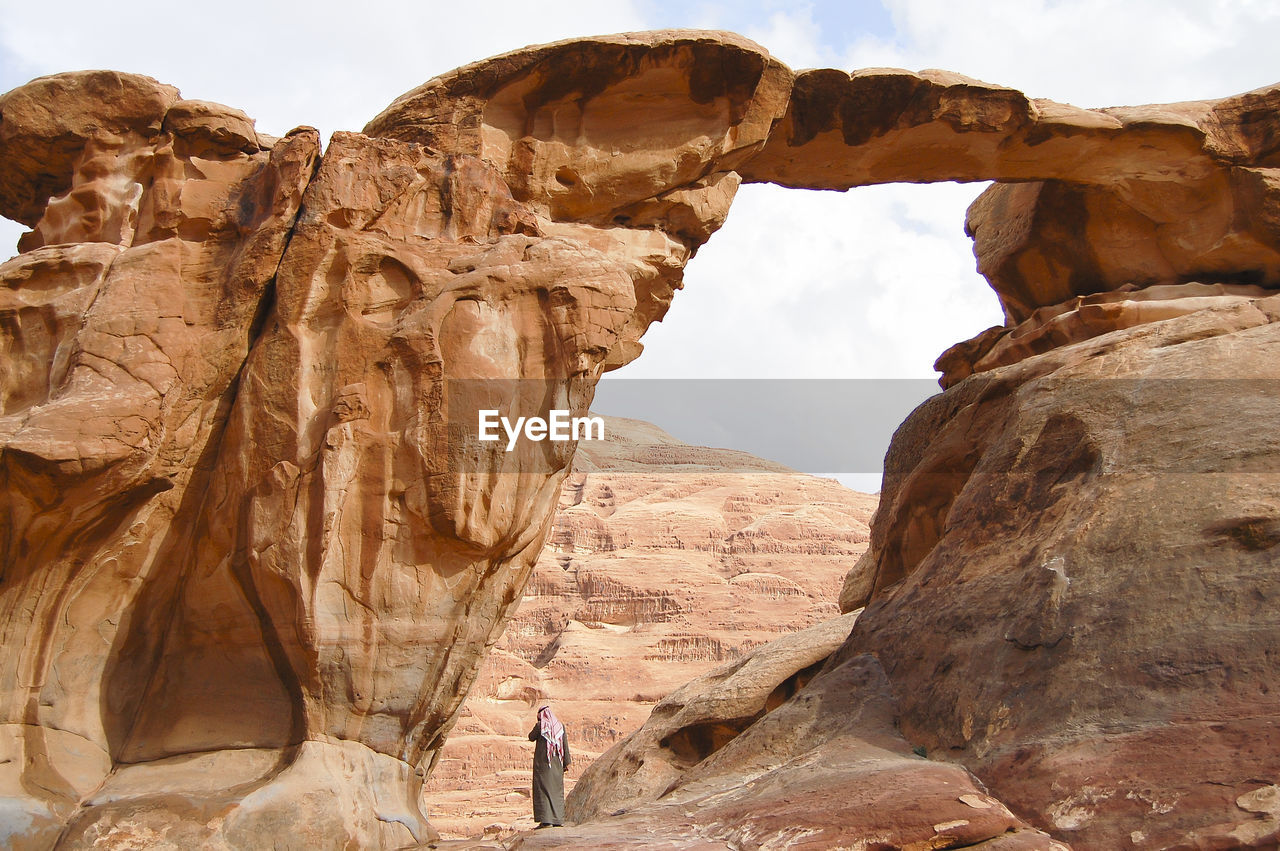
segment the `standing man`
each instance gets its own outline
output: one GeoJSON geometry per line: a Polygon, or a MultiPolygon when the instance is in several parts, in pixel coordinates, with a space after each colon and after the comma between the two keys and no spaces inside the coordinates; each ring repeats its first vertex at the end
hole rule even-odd
{"type": "Polygon", "coordinates": [[[564,726],[555,716],[549,706],[542,706],[538,712],[538,719],[529,735],[529,739],[536,742],[533,766],[532,795],[534,816],[539,828],[564,825],[564,773],[571,761],[564,726]]]}

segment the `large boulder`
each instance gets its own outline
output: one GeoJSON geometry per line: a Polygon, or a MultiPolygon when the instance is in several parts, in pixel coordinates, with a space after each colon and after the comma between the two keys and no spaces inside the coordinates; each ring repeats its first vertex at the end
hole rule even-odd
{"type": "Polygon", "coordinates": [[[873,571],[860,600],[868,605],[837,660],[871,652],[880,660],[900,702],[902,731],[912,742],[967,766],[1019,814],[1080,847],[1231,847],[1274,844],[1280,836],[1274,816],[1256,802],[1280,777],[1275,689],[1280,651],[1268,602],[1280,592],[1274,568],[1280,527],[1280,445],[1269,425],[1280,413],[1280,373],[1272,355],[1280,343],[1280,296],[1271,294],[1109,333],[972,376],[921,406],[898,430],[887,458],[885,484],[867,559],[873,571]]]}

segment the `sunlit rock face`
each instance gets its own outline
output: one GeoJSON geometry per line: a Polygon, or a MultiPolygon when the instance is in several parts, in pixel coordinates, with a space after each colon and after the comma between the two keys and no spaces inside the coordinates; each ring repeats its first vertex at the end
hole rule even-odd
{"type": "Polygon", "coordinates": [[[738,167],[763,148],[773,126],[783,115],[791,90],[792,73],[756,44],[733,34],[669,31],[581,39],[523,50],[456,69],[402,96],[364,127],[367,134],[417,142],[441,150],[478,157],[493,165],[508,183],[514,196],[535,209],[551,233],[566,233],[627,263],[636,283],[637,304],[621,341],[610,353],[609,366],[620,366],[640,354],[639,336],[666,313],[688,257],[722,224],[740,180],[738,167]]]}
{"type": "MultiPolygon", "coordinates": [[[[238,110],[182,99],[173,87],[114,71],[66,74],[34,81],[0,99],[0,211],[31,226],[18,256],[2,267],[0,421],[4,628],[0,691],[6,698],[2,777],[7,840],[31,847],[119,846],[162,839],[180,846],[251,847],[272,836],[312,847],[400,847],[430,837],[418,790],[490,645],[521,595],[556,507],[574,444],[488,445],[459,434],[458,425],[484,406],[530,416],[558,408],[585,415],[600,371],[636,356],[642,330],[665,310],[686,260],[723,221],[739,179],[721,160],[757,150],[785,103],[790,73],[744,41],[670,35],[615,40],[634,61],[618,65],[604,87],[583,76],[573,97],[605,105],[587,112],[592,140],[552,130],[541,148],[521,140],[522,105],[537,102],[522,72],[543,59],[455,75],[454,85],[491,88],[461,99],[497,123],[456,121],[490,139],[502,127],[522,153],[512,162],[461,133],[452,146],[424,133],[336,134],[322,155],[313,130],[266,140],[238,110]],[[620,115],[639,100],[663,105],[653,138],[627,141],[620,115]]],[[[403,99],[387,114],[414,117],[403,99]]]]}
{"type": "MultiPolygon", "coordinates": [[[[518,51],[451,72],[401,97],[359,133],[337,133],[323,153],[314,130],[266,139],[239,110],[192,100],[146,77],[99,71],[45,77],[0,97],[0,213],[32,228],[0,273],[0,552],[1,834],[12,847],[258,846],[405,847],[430,836],[418,793],[483,656],[515,605],[545,539],[574,446],[481,444],[456,428],[482,407],[585,413],[600,373],[638,357],[642,332],[666,312],[687,261],[723,221],[741,180],[829,190],[890,181],[998,180],[967,217],[980,265],[1005,306],[1007,324],[951,349],[938,362],[947,392],[911,415],[891,449],[870,548],[840,599],[868,608],[822,675],[740,735],[822,770],[794,788],[842,788],[837,803],[875,802],[877,754],[851,764],[851,737],[891,743],[895,769],[991,787],[1015,812],[984,796],[963,803],[986,820],[920,807],[892,811],[888,841],[1050,848],[1065,837],[1093,847],[1274,843],[1274,648],[1268,567],[1276,541],[1274,394],[1239,379],[1270,379],[1280,262],[1276,244],[1277,88],[1217,101],[1105,110],[1071,108],[945,72],[791,70],[730,34],[665,32],[586,39],[518,51]],[[880,697],[853,727],[841,723],[868,688],[880,697]]],[[[782,762],[750,762],[788,816],[735,833],[751,802],[627,822],[724,843],[780,843],[833,830],[829,795],[788,800],[782,762]]],[[[688,770],[710,795],[753,750],[735,736],[688,770]]]]}
{"type": "MultiPolygon", "coordinates": [[[[467,406],[447,385],[459,379],[524,378],[517,386],[550,398],[506,401],[526,412],[569,399],[574,382],[594,381],[604,354],[634,303],[629,278],[616,264],[588,249],[543,236],[490,170],[474,160],[441,158],[415,145],[339,134],[309,186],[276,279],[275,307],[242,368],[238,392],[185,549],[182,582],[157,577],[114,673],[113,691],[132,719],[119,758],[135,764],[228,748],[287,749],[304,740],[322,754],[338,747],[370,763],[374,781],[401,790],[396,820],[357,799],[351,808],[368,823],[325,825],[389,845],[401,831],[422,832],[412,771],[430,764],[495,628],[503,622],[539,551],[569,453],[538,465],[535,445],[510,454],[491,444],[482,455],[459,458],[449,430],[451,404],[467,406]],[[137,693],[123,685],[139,679],[146,687],[137,693]]],[[[130,817],[134,803],[110,801],[80,816],[86,841],[98,824],[130,817]]],[[[320,823],[349,815],[302,812],[320,823]]],[[[359,781],[343,767],[334,785],[359,781]]],[[[257,783],[256,765],[238,780],[257,783]]],[[[329,770],[322,758],[305,776],[329,770]]],[[[296,806],[285,794],[276,806],[296,806]]]]}
{"type": "Polygon", "coordinates": [[[900,731],[915,744],[970,767],[1007,805],[1058,837],[1084,848],[1116,847],[1133,835],[1136,848],[1274,846],[1280,824],[1256,800],[1280,775],[1275,699],[1277,638],[1269,602],[1277,596],[1276,546],[1280,541],[1280,444],[1262,424],[1280,415],[1280,374],[1273,356],[1280,342],[1280,296],[1273,295],[1114,332],[974,376],[923,405],[899,429],[887,459],[882,508],[873,523],[868,606],[833,664],[855,653],[877,656],[898,696],[900,731]]]}
{"type": "Polygon", "coordinates": [[[961,766],[924,757],[893,727],[897,711],[891,688],[875,659],[865,654],[837,667],[823,663],[840,646],[857,616],[852,613],[776,640],[689,683],[659,703],[645,726],[593,764],[570,795],[569,811],[585,822],[554,837],[527,835],[516,848],[544,848],[570,846],[600,848],[688,847],[713,848],[770,847],[765,843],[807,841],[815,848],[849,847],[1039,849],[1059,851],[1067,847],[1023,822],[961,766]]]}
{"type": "Polygon", "coordinates": [[[3,649],[0,653],[0,689],[4,702],[2,771],[8,841],[20,847],[50,847],[79,808],[121,765],[132,716],[151,674],[145,661],[128,656],[129,638],[146,618],[165,623],[173,616],[172,597],[147,607],[157,581],[179,583],[194,540],[194,502],[207,486],[247,352],[259,331],[273,280],[319,152],[318,134],[304,128],[280,140],[258,137],[243,114],[214,105],[179,100],[177,91],[145,78],[108,72],[83,72],[38,80],[0,99],[1,211],[32,226],[19,255],[1,266],[0,381],[0,548],[3,552],[3,649]]]}

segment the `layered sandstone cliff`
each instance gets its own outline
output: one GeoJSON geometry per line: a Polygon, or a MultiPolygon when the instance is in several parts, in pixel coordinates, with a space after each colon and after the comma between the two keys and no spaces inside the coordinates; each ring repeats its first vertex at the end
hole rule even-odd
{"type": "Polygon", "coordinates": [[[1265,845],[1276,841],[1275,638],[1269,611],[1277,507],[1272,359],[1280,281],[1278,86],[1213,101],[1089,111],[944,72],[789,70],[747,40],[719,33],[663,32],[586,39],[523,50],[456,70],[401,97],[359,133],[337,133],[324,151],[311,130],[265,139],[237,109],[190,100],[149,78],[103,71],[47,76],[0,97],[0,213],[33,228],[0,271],[0,600],[0,784],[6,842],[16,847],[206,846],[399,847],[431,836],[418,797],[480,664],[521,595],[548,532],[575,447],[523,442],[513,453],[475,438],[476,410],[586,412],[599,374],[638,357],[642,332],[666,312],[688,259],[722,222],[741,179],[828,190],[889,181],[997,180],[970,210],[967,228],[1008,321],[940,358],[946,392],[912,415],[894,440],[868,554],[843,589],[846,605],[868,604],[846,645],[808,687],[695,765],[662,814],[620,824],[720,846],[839,840],[1051,848],[1041,829],[1088,847],[1265,845]],[[990,816],[977,820],[889,797],[879,768],[937,772],[948,789],[988,786],[1016,812],[966,791],[955,799],[990,816]],[[845,815],[885,809],[887,822],[851,837],[845,815]],[[756,798],[719,798],[718,786],[749,775],[756,798]],[[908,744],[931,758],[895,764],[908,744]]]}
{"type": "MultiPolygon", "coordinates": [[[[655,704],[689,680],[782,635],[837,617],[839,584],[867,547],[867,527],[877,499],[739,452],[688,445],[649,424],[606,417],[605,441],[580,442],[549,537],[518,609],[483,665],[424,794],[432,824],[445,836],[503,835],[533,826],[528,795],[533,745],[526,739],[538,704],[548,700],[568,728],[574,763],[568,777],[576,780],[598,755],[641,725],[655,704]]],[[[831,653],[850,630],[847,623],[825,642],[805,641],[814,662],[831,653]]],[[[807,665],[775,673],[775,687],[807,665]]]]}

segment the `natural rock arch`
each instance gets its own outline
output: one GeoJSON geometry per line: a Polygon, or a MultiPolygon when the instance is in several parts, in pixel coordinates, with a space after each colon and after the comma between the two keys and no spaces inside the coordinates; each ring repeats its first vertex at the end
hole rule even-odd
{"type": "MultiPolygon", "coordinates": [[[[893,607],[889,589],[932,558],[988,449],[964,444],[964,416],[1046,462],[1073,440],[1094,451],[1092,424],[1052,415],[1027,434],[1017,405],[975,407],[1069,357],[1019,367],[1028,358],[1152,320],[1231,313],[1209,336],[1271,326],[1280,265],[1275,203],[1277,88],[1211,102],[1094,111],[1056,104],[945,72],[789,70],[756,45],[725,33],[659,32],[580,40],[519,51],[461,68],[402,96],[359,133],[337,133],[322,157],[314,130],[264,138],[238,110],[180,99],[176,90],[139,76],[91,71],[39,79],[0,98],[0,212],[34,228],[4,267],[7,370],[0,374],[0,457],[5,643],[0,665],[7,802],[34,847],[89,845],[126,825],[188,843],[242,844],[263,831],[312,843],[406,844],[427,834],[414,785],[451,727],[479,659],[511,611],[541,545],[572,450],[474,453],[458,468],[448,380],[533,378],[540,388],[518,401],[539,412],[550,391],[583,412],[599,374],[636,358],[644,330],[666,312],[687,260],[722,222],[740,180],[829,189],[892,181],[999,180],[971,209],[967,226],[1009,321],[941,358],[944,386],[988,371],[929,409],[897,446],[870,563],[846,600],[893,607]]],[[[940,717],[907,699],[908,723],[945,742],[965,709],[940,717]]],[[[1057,646],[1055,622],[1016,625],[1026,647],[1057,646]]],[[[1050,487],[1096,471],[1097,453],[1057,471],[1050,487]]],[[[1031,782],[1021,809],[1038,818],[1050,804],[1031,782]]],[[[1030,491],[999,491],[997,503],[1013,506],[1030,491]]],[[[1053,583],[1028,589],[1058,601],[1053,583]]]]}

